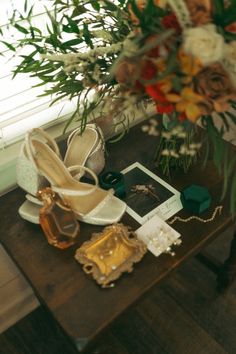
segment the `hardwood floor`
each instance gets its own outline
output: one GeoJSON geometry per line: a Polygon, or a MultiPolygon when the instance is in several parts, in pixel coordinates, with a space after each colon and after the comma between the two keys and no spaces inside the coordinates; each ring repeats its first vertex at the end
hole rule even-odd
{"type": "MultiPolygon", "coordinates": [[[[236,354],[236,281],[225,295],[219,295],[216,290],[216,276],[196,259],[192,259],[181,267],[178,271],[174,273],[159,286],[155,288],[143,299],[139,303],[124,314],[100,337],[94,346],[87,354],[225,354],[236,354]]],[[[70,343],[42,306],[0,336],[0,354],[75,354],[76,352],[70,343]]],[[[224,260],[228,251],[228,241],[231,237],[231,233],[229,232],[220,237],[216,242],[208,247],[209,252],[213,253],[219,260],[224,260]]]]}

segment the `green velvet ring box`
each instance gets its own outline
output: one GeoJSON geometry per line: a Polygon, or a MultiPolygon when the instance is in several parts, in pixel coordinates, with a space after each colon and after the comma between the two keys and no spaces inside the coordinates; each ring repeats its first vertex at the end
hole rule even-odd
{"type": "Polygon", "coordinates": [[[108,190],[112,188],[114,189],[115,195],[116,196],[119,198],[121,198],[125,197],[126,191],[124,181],[124,177],[122,173],[115,171],[107,171],[109,172],[102,173],[99,177],[99,183],[102,188],[108,190]]]}
{"type": "Polygon", "coordinates": [[[180,198],[184,209],[189,211],[190,212],[198,215],[202,213],[210,207],[211,203],[211,196],[207,188],[197,185],[192,185],[190,186],[181,191],[181,195],[180,198]]]}

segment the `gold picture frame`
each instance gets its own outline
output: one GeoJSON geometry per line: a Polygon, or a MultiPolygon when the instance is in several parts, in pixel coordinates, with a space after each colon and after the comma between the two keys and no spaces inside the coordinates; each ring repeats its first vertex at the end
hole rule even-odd
{"type": "Polygon", "coordinates": [[[96,233],[92,234],[91,240],[85,242],[81,247],[77,249],[75,256],[76,260],[83,265],[83,269],[87,274],[91,274],[98,284],[100,284],[103,288],[115,286],[112,282],[120,277],[122,273],[126,272],[130,273],[133,269],[133,264],[139,262],[147,251],[147,247],[142,241],[138,240],[135,234],[122,224],[115,224],[110,226],[105,227],[101,233],[96,233]]]}

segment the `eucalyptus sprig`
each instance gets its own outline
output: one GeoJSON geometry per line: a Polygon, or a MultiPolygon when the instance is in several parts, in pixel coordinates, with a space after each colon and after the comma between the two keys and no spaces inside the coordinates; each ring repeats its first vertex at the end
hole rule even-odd
{"type": "MultiPolygon", "coordinates": [[[[27,0],[25,0],[24,13],[14,10],[7,29],[1,29],[2,37],[13,28],[22,36],[15,42],[0,41],[16,56],[20,51],[21,63],[13,70],[13,78],[18,74],[28,74],[32,77],[37,77],[41,80],[37,86],[43,86],[47,84],[44,95],[52,95],[52,103],[65,98],[71,99],[80,97],[82,93],[85,98],[92,87],[96,88],[100,85],[105,85],[107,90],[115,84],[107,81],[107,73],[118,53],[109,51],[102,57],[92,57],[90,52],[98,48],[108,48],[117,43],[122,42],[130,31],[126,6],[127,0],[117,0],[115,5],[113,1],[63,0],[57,0],[53,1],[52,11],[45,8],[46,28],[34,25],[34,5],[29,8],[27,0]],[[71,54],[80,54],[84,52],[84,60],[78,60],[76,69],[84,68],[84,70],[65,70],[65,61],[50,60],[49,57],[63,55],[70,60],[71,54]]],[[[76,112],[80,111],[83,126],[87,119],[88,113],[95,109],[97,105],[84,99],[84,105],[79,101],[76,112]]],[[[78,113],[71,117],[78,119],[78,113]]]]}

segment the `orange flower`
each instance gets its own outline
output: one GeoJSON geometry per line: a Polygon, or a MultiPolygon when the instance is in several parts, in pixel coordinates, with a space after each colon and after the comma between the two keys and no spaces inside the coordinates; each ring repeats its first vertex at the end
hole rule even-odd
{"type": "Polygon", "coordinates": [[[154,0],[153,2],[155,6],[162,7],[160,8],[165,8],[167,4],[167,0],[154,0]]]}
{"type": "Polygon", "coordinates": [[[166,93],[170,92],[172,88],[172,83],[169,76],[166,78],[157,82],[156,84],[152,85],[147,85],[145,88],[146,93],[153,99],[156,103],[157,112],[161,114],[165,113],[168,114],[172,113],[174,111],[174,107],[173,103],[168,101],[166,97],[166,93]]]}
{"type": "Polygon", "coordinates": [[[180,95],[176,94],[167,94],[166,96],[167,100],[176,104],[176,108],[177,112],[184,113],[185,113],[188,119],[192,122],[196,122],[198,118],[202,115],[202,113],[201,109],[198,104],[202,102],[204,99],[202,96],[196,93],[189,87],[186,87],[181,91],[180,95]]]}
{"type": "Polygon", "coordinates": [[[191,18],[195,26],[201,26],[208,23],[212,22],[212,1],[210,0],[186,0],[186,4],[190,13],[191,18]]]}
{"type": "Polygon", "coordinates": [[[232,33],[236,33],[236,22],[234,22],[229,25],[225,27],[225,30],[232,33]]]}
{"type": "Polygon", "coordinates": [[[166,96],[172,89],[172,83],[169,77],[159,81],[155,84],[151,85],[147,85],[146,84],[145,89],[149,96],[153,98],[156,101],[162,101],[162,99],[165,103],[167,101],[166,96]]]}

